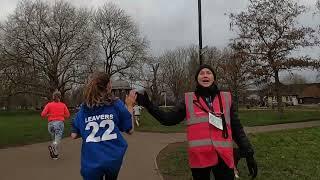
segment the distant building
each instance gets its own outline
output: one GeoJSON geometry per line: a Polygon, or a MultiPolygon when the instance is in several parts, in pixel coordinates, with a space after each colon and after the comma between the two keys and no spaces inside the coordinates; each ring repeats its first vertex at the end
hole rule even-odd
{"type": "Polygon", "coordinates": [[[123,80],[113,80],[112,83],[112,93],[117,97],[118,97],[123,100],[125,99],[126,94],[128,94],[131,89],[130,85],[127,81],[123,80]]]}
{"type": "MultiPolygon", "coordinates": [[[[310,104],[319,104],[320,102],[320,83],[312,83],[310,84],[293,84],[287,85],[281,84],[279,89],[281,98],[282,98],[282,102],[286,105],[310,104]]],[[[264,99],[269,106],[277,104],[275,90],[273,84],[265,89],[266,93],[266,97],[264,99]]]]}

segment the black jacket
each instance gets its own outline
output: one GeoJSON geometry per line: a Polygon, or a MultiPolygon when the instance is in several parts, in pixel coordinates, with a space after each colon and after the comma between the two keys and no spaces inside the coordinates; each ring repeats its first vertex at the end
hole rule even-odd
{"type": "MultiPolygon", "coordinates": [[[[172,110],[168,111],[167,112],[162,110],[157,106],[150,102],[147,97],[141,97],[145,95],[138,94],[137,100],[139,105],[141,105],[145,107],[151,115],[157,119],[161,124],[166,126],[170,126],[178,124],[184,120],[186,116],[186,106],[184,100],[177,104],[172,110]]],[[[230,113],[231,123],[231,127],[233,139],[238,146],[240,151],[240,157],[245,157],[252,156],[254,152],[252,147],[245,133],[242,125],[241,124],[237,114],[234,109],[233,105],[231,105],[230,113]]]]}

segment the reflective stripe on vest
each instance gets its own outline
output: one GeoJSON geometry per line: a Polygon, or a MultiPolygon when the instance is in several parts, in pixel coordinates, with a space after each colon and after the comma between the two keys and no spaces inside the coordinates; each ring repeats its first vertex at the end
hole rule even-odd
{"type": "Polygon", "coordinates": [[[223,108],[225,108],[225,112],[227,112],[223,115],[225,115],[225,119],[227,124],[230,124],[230,112],[229,97],[229,93],[227,92],[222,92],[223,98],[224,96],[225,104],[226,107],[223,108]]]}
{"type": "MultiPolygon", "coordinates": [[[[196,117],[194,111],[195,113],[193,104],[194,97],[194,93],[187,93],[188,95],[188,105],[190,112],[190,119],[187,120],[187,125],[191,125],[205,122],[209,122],[208,117],[196,117]]],[[[221,93],[224,98],[226,107],[224,107],[225,111],[225,119],[227,124],[230,124],[230,119],[229,98],[229,94],[227,92],[223,92],[221,93]]]]}
{"type": "Polygon", "coordinates": [[[233,143],[230,141],[213,141],[210,139],[203,139],[199,140],[193,140],[188,142],[190,148],[191,147],[206,146],[210,145],[214,145],[216,147],[226,147],[231,148],[233,147],[233,143]]]}

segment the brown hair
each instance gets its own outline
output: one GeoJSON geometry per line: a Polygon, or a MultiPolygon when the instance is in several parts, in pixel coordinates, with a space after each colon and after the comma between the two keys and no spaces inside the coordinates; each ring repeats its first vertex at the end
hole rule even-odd
{"type": "Polygon", "coordinates": [[[84,91],[84,98],[85,104],[89,107],[97,106],[105,104],[109,104],[113,102],[113,97],[111,93],[111,85],[109,88],[108,85],[110,81],[110,76],[107,74],[103,72],[98,72],[93,74],[89,77],[88,82],[84,91]]]}
{"type": "Polygon", "coordinates": [[[53,99],[55,102],[59,102],[61,98],[61,92],[57,90],[53,92],[53,99]]]}

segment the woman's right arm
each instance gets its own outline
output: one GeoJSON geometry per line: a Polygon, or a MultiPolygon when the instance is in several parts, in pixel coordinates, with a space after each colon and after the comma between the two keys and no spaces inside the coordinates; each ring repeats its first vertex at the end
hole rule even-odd
{"type": "Polygon", "coordinates": [[[143,95],[138,93],[137,97],[137,101],[139,105],[144,106],[153,117],[158,120],[161,124],[166,126],[170,126],[178,124],[184,120],[186,116],[186,109],[184,101],[182,101],[175,106],[174,109],[171,110],[166,112],[166,111],[161,110],[158,106],[154,105],[149,99],[148,95],[146,93],[143,95]]]}
{"type": "Polygon", "coordinates": [[[64,116],[65,118],[69,118],[70,117],[70,113],[65,103],[64,105],[64,116]]]}
{"type": "Polygon", "coordinates": [[[42,118],[46,118],[48,114],[49,109],[48,105],[49,106],[47,103],[46,105],[41,113],[41,116],[42,118]]]}

